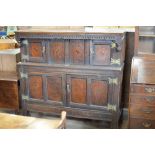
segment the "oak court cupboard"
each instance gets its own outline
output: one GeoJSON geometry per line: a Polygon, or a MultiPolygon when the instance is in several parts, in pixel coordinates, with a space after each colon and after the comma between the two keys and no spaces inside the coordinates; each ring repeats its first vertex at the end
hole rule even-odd
{"type": "Polygon", "coordinates": [[[21,56],[22,60],[18,65],[21,85],[20,85],[23,113],[26,114],[31,111],[47,113],[56,115],[60,115],[61,111],[64,110],[67,112],[67,116],[81,118],[85,118],[97,120],[104,120],[107,124],[108,128],[118,128],[120,115],[122,110],[121,97],[122,80],[124,63],[125,49],[125,33],[97,33],[93,32],[49,31],[28,31],[16,31],[16,38],[20,44],[21,56]]]}

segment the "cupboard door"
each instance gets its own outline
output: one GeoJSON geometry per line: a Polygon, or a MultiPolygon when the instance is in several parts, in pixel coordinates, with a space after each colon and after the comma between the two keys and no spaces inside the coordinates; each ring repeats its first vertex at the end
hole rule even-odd
{"type": "Polygon", "coordinates": [[[51,74],[53,75],[49,75],[45,78],[47,78],[47,98],[48,102],[57,103],[57,104],[61,104],[65,103],[65,84],[64,80],[65,80],[63,75],[59,74],[51,74]]]}
{"type": "Polygon", "coordinates": [[[120,95],[120,88],[116,85],[118,85],[118,79],[116,77],[112,77],[105,75],[100,75],[96,76],[91,76],[89,80],[90,85],[88,90],[89,92],[90,99],[89,100],[89,106],[94,109],[99,109],[113,110],[114,110],[114,112],[119,104],[118,96],[120,95]]]}
{"type": "Polygon", "coordinates": [[[65,41],[63,40],[54,40],[50,42],[50,51],[51,63],[53,63],[64,64],[65,62],[65,41]]]}
{"type": "Polygon", "coordinates": [[[107,110],[109,105],[116,105],[115,98],[117,96],[111,94],[115,93],[114,92],[116,87],[115,88],[115,84],[113,84],[109,83],[109,81],[110,77],[104,76],[100,76],[100,77],[93,75],[81,75],[75,74],[77,75],[67,75],[67,102],[69,106],[76,107],[91,109],[105,109],[107,110]]]}
{"type": "Polygon", "coordinates": [[[22,43],[23,46],[21,48],[22,59],[23,61],[36,62],[46,62],[46,43],[42,40],[28,39],[30,40],[23,40],[22,43]]]}
{"type": "Polygon", "coordinates": [[[68,103],[71,105],[86,105],[87,103],[87,78],[86,76],[72,75],[67,75],[67,87],[68,99],[68,103]]]}
{"type": "Polygon", "coordinates": [[[43,79],[41,75],[29,75],[28,81],[28,85],[29,89],[28,88],[29,94],[29,98],[33,99],[42,100],[43,100],[43,79]]]}
{"type": "Polygon", "coordinates": [[[70,53],[70,62],[71,64],[75,64],[79,65],[77,64],[81,65],[85,64],[85,53],[84,49],[85,50],[84,46],[85,46],[84,40],[70,40],[69,46],[70,48],[69,47],[70,53]]]}
{"type": "Polygon", "coordinates": [[[119,65],[121,60],[120,61],[121,57],[120,53],[117,48],[117,44],[115,42],[109,41],[100,41],[94,40],[96,41],[91,41],[90,48],[90,64],[93,65],[119,65]]]}

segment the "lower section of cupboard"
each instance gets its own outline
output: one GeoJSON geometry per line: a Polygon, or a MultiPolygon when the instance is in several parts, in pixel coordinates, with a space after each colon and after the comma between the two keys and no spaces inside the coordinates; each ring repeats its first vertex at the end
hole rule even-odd
{"type": "Polygon", "coordinates": [[[60,115],[63,110],[67,112],[67,116],[69,117],[78,118],[90,119],[95,120],[99,120],[103,121],[108,122],[109,126],[108,128],[118,128],[119,126],[119,119],[120,113],[107,111],[107,110],[102,111],[94,110],[83,109],[67,107],[62,106],[62,107],[53,106],[45,105],[30,103],[25,103],[27,104],[23,104],[23,112],[26,116],[28,112],[32,112],[43,113],[53,115],[60,115]]]}
{"type": "Polygon", "coordinates": [[[20,78],[20,82],[21,98],[24,112],[29,111],[44,112],[52,114],[59,114],[63,110],[67,111],[67,116],[79,118],[85,118],[97,120],[101,120],[110,122],[112,128],[118,128],[118,122],[122,105],[121,104],[121,92],[122,84],[123,66],[114,68],[103,68],[97,69],[90,67],[85,68],[65,67],[43,66],[25,65],[19,64],[20,78]]]}

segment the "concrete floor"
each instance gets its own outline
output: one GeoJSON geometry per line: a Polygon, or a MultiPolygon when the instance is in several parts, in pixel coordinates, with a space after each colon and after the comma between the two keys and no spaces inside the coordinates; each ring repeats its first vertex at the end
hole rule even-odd
{"type": "MultiPolygon", "coordinates": [[[[67,118],[67,129],[107,129],[109,126],[109,124],[102,121],[95,120],[83,119],[71,118],[67,118]]],[[[42,118],[51,119],[60,119],[60,117],[51,116],[43,115],[45,114],[32,113],[31,111],[31,116],[34,117],[42,118]]],[[[120,127],[118,128],[123,129],[127,129],[128,125],[128,120],[127,116],[123,116],[123,120],[120,124],[120,127]]],[[[6,111],[0,110],[0,112],[14,113],[12,111],[10,112],[11,111],[6,111]]]]}
{"type": "MultiPolygon", "coordinates": [[[[107,129],[109,125],[109,124],[102,121],[95,120],[83,119],[71,118],[67,118],[67,129],[107,129]]],[[[53,119],[60,119],[57,117],[43,115],[39,115],[36,113],[31,113],[31,116],[36,117],[42,118],[53,119]]],[[[122,117],[124,118],[122,122],[120,124],[120,129],[127,129],[128,127],[128,118],[126,117],[122,117]]]]}

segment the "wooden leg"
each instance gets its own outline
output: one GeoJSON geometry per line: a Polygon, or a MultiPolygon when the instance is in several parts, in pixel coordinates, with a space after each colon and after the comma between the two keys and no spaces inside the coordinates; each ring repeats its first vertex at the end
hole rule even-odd
{"type": "Polygon", "coordinates": [[[16,110],[14,111],[16,115],[19,115],[20,114],[19,110],[16,110]]]}
{"type": "Polygon", "coordinates": [[[31,116],[31,112],[29,111],[27,111],[27,116],[31,116]]]}

